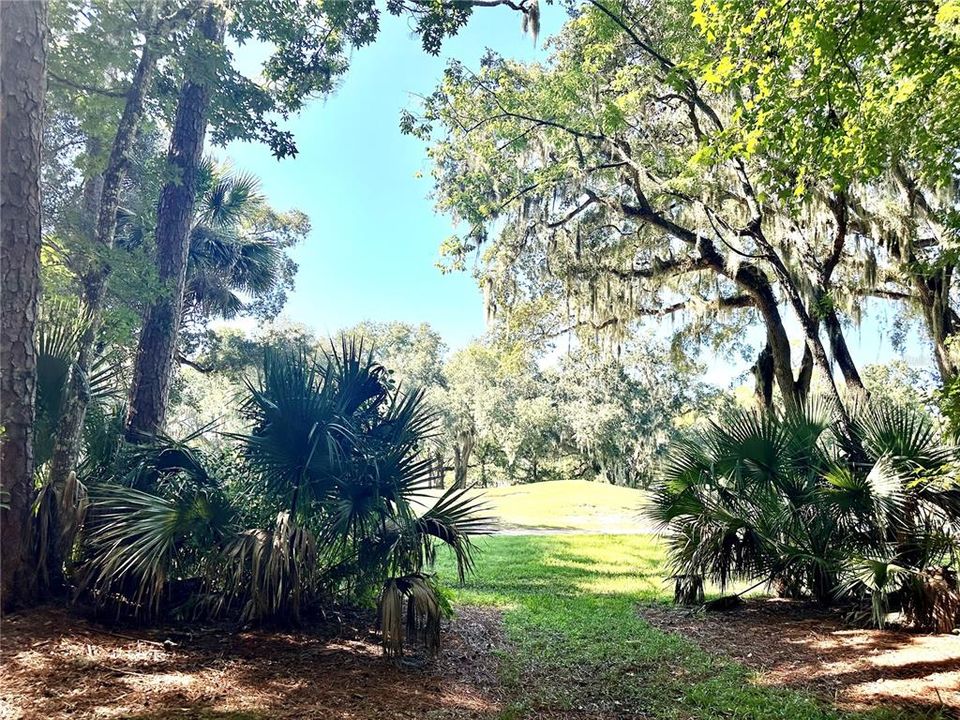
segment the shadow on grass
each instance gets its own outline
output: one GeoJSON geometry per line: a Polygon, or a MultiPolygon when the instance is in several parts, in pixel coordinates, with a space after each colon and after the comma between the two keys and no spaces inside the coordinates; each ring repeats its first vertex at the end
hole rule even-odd
{"type": "Polygon", "coordinates": [[[706,652],[682,636],[653,628],[638,615],[637,606],[668,603],[672,589],[666,581],[663,551],[652,536],[557,536],[493,537],[483,544],[477,572],[459,592],[460,602],[502,606],[509,642],[504,677],[509,695],[516,699],[512,709],[520,716],[532,717],[687,718],[691,720],[710,720],[735,717],[741,720],[828,720],[841,717],[898,718],[938,717],[932,713],[884,708],[858,715],[843,714],[804,692],[760,686],[748,668],[706,652]]]}

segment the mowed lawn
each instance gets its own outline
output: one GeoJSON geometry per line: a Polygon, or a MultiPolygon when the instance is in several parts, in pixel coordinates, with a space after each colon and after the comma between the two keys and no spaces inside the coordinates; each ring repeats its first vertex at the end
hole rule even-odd
{"type": "MultiPolygon", "coordinates": [[[[836,718],[901,718],[938,717],[885,710],[856,715],[842,714],[807,695],[755,685],[750,670],[710,655],[679,636],[652,628],[637,613],[638,605],[669,601],[671,589],[666,582],[663,551],[654,535],[582,535],[492,536],[481,541],[475,571],[455,594],[456,604],[491,606],[501,609],[508,645],[501,658],[501,678],[506,696],[502,718],[629,718],[633,717],[696,720],[804,720],[836,718]]],[[[440,572],[452,585],[456,578],[449,556],[440,560],[440,572]]]]}
{"type": "MultiPolygon", "coordinates": [[[[624,533],[653,532],[652,524],[643,515],[647,494],[639,490],[602,483],[579,480],[563,480],[474,490],[489,508],[489,514],[497,520],[497,531],[509,533],[554,533],[575,532],[598,533],[624,533]]],[[[441,491],[432,491],[431,495],[439,495],[441,491]]]]}

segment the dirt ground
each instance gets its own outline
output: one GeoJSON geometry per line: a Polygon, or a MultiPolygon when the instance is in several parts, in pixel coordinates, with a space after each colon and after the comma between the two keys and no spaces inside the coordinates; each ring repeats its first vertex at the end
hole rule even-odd
{"type": "MultiPolygon", "coordinates": [[[[0,720],[83,718],[246,720],[281,718],[476,720],[496,715],[503,705],[497,682],[497,651],[505,648],[500,619],[495,610],[467,607],[445,631],[442,652],[435,663],[398,665],[383,657],[366,618],[350,618],[297,632],[253,631],[233,632],[228,628],[195,628],[190,631],[113,629],[77,618],[60,608],[47,608],[4,618],[0,642],[0,720]]],[[[721,614],[697,614],[671,607],[640,608],[643,618],[664,630],[682,633],[710,651],[730,657],[757,670],[759,683],[809,690],[847,710],[896,705],[925,709],[945,708],[960,717],[960,637],[920,635],[906,632],[851,629],[838,614],[787,601],[749,600],[741,609],[721,614]]]]}
{"type": "Polygon", "coordinates": [[[367,720],[373,718],[480,718],[498,711],[496,691],[496,659],[491,650],[501,643],[499,619],[494,611],[464,607],[444,637],[443,648],[436,664],[397,666],[382,655],[376,639],[361,622],[362,630],[345,621],[332,630],[285,633],[255,631],[236,633],[214,628],[195,630],[189,634],[125,629],[112,630],[81,620],[55,607],[4,618],[0,643],[0,716],[3,720],[73,718],[134,718],[145,720],[176,718],[243,720],[266,718],[319,718],[367,720]]]}
{"type": "Polygon", "coordinates": [[[719,613],[696,613],[673,607],[640,608],[641,617],[662,630],[678,632],[698,643],[705,650],[731,657],[756,670],[761,684],[808,690],[846,709],[855,710],[894,705],[926,710],[944,709],[960,718],[960,637],[953,635],[926,635],[891,629],[885,631],[852,628],[844,622],[841,613],[825,611],[805,603],[765,599],[748,600],[740,609],[719,613]]]}

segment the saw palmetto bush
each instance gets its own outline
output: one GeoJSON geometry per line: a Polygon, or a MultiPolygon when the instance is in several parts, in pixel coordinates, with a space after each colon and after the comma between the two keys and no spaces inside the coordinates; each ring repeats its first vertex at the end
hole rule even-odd
{"type": "Polygon", "coordinates": [[[226,460],[206,455],[190,443],[158,438],[153,444],[127,447],[117,456],[110,481],[90,490],[92,499],[84,544],[86,563],[82,583],[98,599],[139,614],[153,614],[177,602],[195,612],[235,616],[245,622],[295,622],[304,610],[330,602],[377,603],[386,651],[399,654],[404,637],[420,636],[429,649],[437,647],[440,617],[447,606],[430,572],[438,544],[451,548],[463,573],[474,559],[471,539],[487,529],[479,504],[462,490],[449,490],[425,511],[416,501],[435,481],[436,466],[423,450],[435,429],[435,417],[420,391],[393,387],[387,372],[358,343],[346,342],[328,352],[267,350],[258,378],[249,382],[247,396],[239,409],[249,424],[249,432],[227,436],[232,446],[226,460]]]}
{"type": "Polygon", "coordinates": [[[88,400],[90,425],[110,414],[118,396],[120,363],[104,351],[96,355],[88,371],[83,373],[76,361],[81,337],[90,321],[74,304],[62,302],[43,307],[36,331],[36,412],[33,447],[38,489],[34,505],[37,574],[40,591],[57,590],[65,583],[64,566],[69,565],[78,530],[83,522],[88,504],[85,485],[76,472],[57,480],[49,470],[55,449],[54,441],[57,426],[66,409],[72,387],[80,387],[88,400]]]}
{"type": "Polygon", "coordinates": [[[677,576],[707,579],[724,588],[735,582],[767,582],[784,595],[814,598],[823,604],[842,599],[865,605],[874,623],[882,624],[889,611],[901,608],[911,622],[929,629],[950,629],[957,623],[960,606],[956,577],[960,536],[960,480],[957,449],[944,444],[927,416],[911,407],[867,402],[853,411],[848,432],[832,419],[828,407],[814,403],[801,411],[779,414],[741,410],[672,444],[650,512],[661,525],[677,576]]]}

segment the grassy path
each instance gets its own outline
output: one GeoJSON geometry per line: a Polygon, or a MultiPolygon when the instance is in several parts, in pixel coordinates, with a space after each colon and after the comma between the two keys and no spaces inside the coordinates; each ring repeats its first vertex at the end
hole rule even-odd
{"type": "MultiPolygon", "coordinates": [[[[482,498],[488,508],[489,514],[496,518],[500,534],[586,533],[629,534],[654,532],[653,524],[642,515],[647,501],[647,493],[636,489],[580,480],[562,480],[479,489],[475,490],[476,495],[482,498]]],[[[432,497],[439,497],[441,490],[430,491],[432,497]]]]}
{"type": "MultiPolygon", "coordinates": [[[[456,594],[457,603],[501,608],[510,649],[502,660],[502,678],[509,700],[502,718],[651,718],[677,720],[823,720],[854,717],[875,720],[920,717],[891,710],[858,715],[841,714],[802,694],[755,686],[749,669],[712,657],[679,636],[654,629],[637,616],[637,604],[667,601],[669,591],[663,581],[663,556],[655,538],[648,536],[557,535],[553,536],[492,537],[483,541],[476,572],[456,594]]],[[[451,578],[453,568],[446,559],[440,570],[451,578]]]]}

